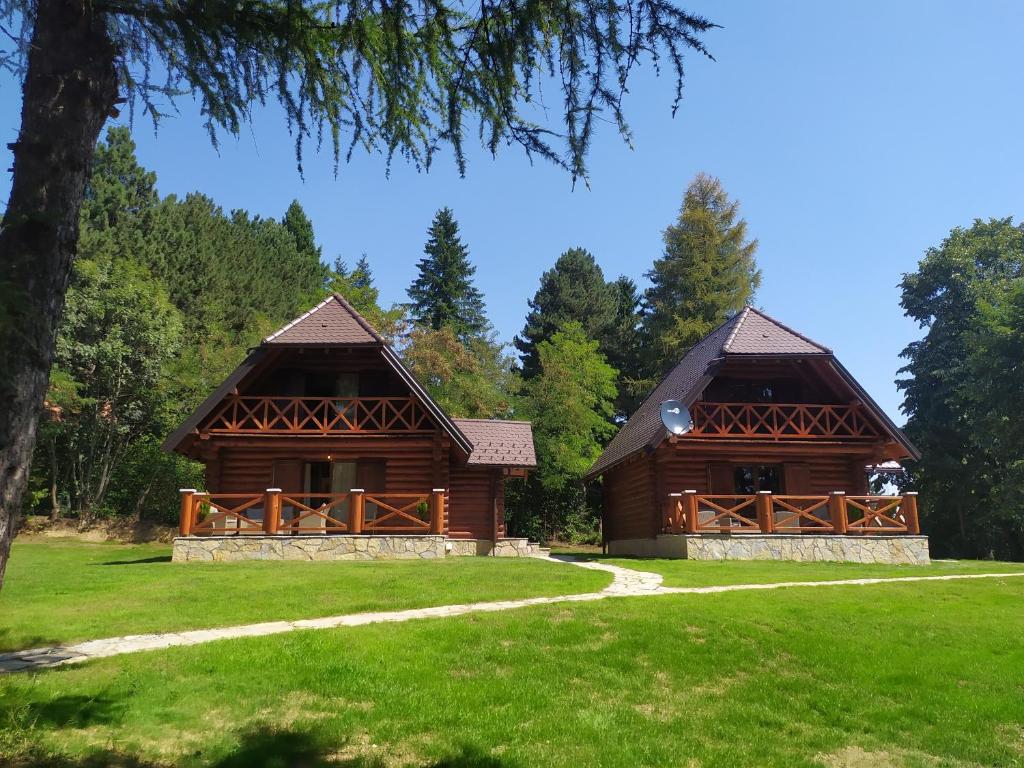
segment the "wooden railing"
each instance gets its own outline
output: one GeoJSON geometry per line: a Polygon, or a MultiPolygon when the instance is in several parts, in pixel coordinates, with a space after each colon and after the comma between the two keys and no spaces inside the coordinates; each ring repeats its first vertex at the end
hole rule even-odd
{"type": "Polygon", "coordinates": [[[909,492],[901,496],[848,496],[838,491],[824,496],[772,494],[766,491],[751,495],[702,495],[692,490],[669,494],[664,513],[664,531],[671,533],[728,533],[877,535],[899,533],[920,534],[920,529],[916,493],[909,492]]]}
{"type": "Polygon", "coordinates": [[[733,437],[769,439],[807,439],[820,438],[875,439],[879,435],[865,417],[863,410],[857,405],[787,404],[765,403],[719,403],[697,401],[690,408],[693,427],[686,437],[733,437]]]}
{"type": "Polygon", "coordinates": [[[360,489],[338,494],[314,493],[289,493],[273,488],[257,494],[204,493],[191,489],[182,489],[179,531],[182,536],[207,535],[225,535],[406,534],[444,534],[446,490],[434,489],[428,493],[370,493],[360,489]]]}
{"type": "Polygon", "coordinates": [[[207,434],[308,434],[422,432],[432,431],[433,421],[418,399],[410,397],[343,398],[339,397],[288,397],[230,395],[201,429],[207,434]]]}

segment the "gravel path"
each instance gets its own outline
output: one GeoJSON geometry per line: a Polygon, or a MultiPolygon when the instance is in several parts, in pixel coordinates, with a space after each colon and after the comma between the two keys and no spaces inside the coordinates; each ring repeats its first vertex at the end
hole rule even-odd
{"type": "Polygon", "coordinates": [[[778,589],[795,587],[860,586],[888,583],[1022,577],[1024,572],[1000,574],[973,574],[769,583],[676,588],[662,587],[662,576],[604,563],[578,560],[568,556],[552,556],[548,559],[613,574],[613,582],[601,592],[440,606],[396,611],[363,613],[293,621],[279,621],[212,629],[106,638],[79,643],[0,654],[0,673],[40,669],[122,654],[196,644],[218,640],[278,634],[299,630],[322,629],[455,616],[473,613],[502,611],[531,606],[573,602],[586,602],[615,597],[628,597],[676,594],[708,594],[741,591],[778,589]]]}

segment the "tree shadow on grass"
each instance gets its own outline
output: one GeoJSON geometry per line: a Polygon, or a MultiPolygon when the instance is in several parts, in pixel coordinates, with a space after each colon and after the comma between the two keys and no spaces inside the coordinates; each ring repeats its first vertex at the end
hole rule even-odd
{"type": "MultiPolygon", "coordinates": [[[[351,750],[349,743],[336,743],[313,731],[297,729],[279,729],[264,725],[240,733],[238,745],[220,757],[206,757],[201,750],[169,763],[153,762],[132,754],[100,748],[80,756],[54,754],[35,745],[23,744],[9,763],[0,763],[14,768],[161,768],[182,763],[213,768],[387,768],[395,763],[385,746],[379,749],[380,754],[367,755],[351,750]]],[[[69,696],[49,703],[45,707],[32,705],[17,718],[30,721],[29,732],[40,726],[52,729],[118,722],[120,711],[108,701],[69,696]]],[[[429,768],[520,768],[517,764],[489,754],[472,745],[462,745],[440,759],[428,764],[429,768]]],[[[0,708],[0,718],[5,714],[0,708]]]]}
{"type": "MultiPolygon", "coordinates": [[[[253,729],[242,734],[239,745],[229,754],[212,764],[212,768],[384,768],[394,764],[384,747],[379,755],[350,754],[347,744],[333,744],[314,732],[303,730],[267,730],[253,729]]],[[[462,745],[457,750],[434,762],[427,764],[431,768],[513,768],[517,765],[488,754],[473,745],[462,745]]]]}
{"type": "Polygon", "coordinates": [[[160,555],[151,557],[132,560],[120,560],[103,562],[99,565],[109,566],[120,565],[136,565],[158,563],[167,563],[171,562],[171,555],[160,555]]]}

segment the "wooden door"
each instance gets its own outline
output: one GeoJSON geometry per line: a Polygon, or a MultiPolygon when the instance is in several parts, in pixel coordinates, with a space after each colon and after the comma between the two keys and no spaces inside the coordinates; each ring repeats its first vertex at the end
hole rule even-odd
{"type": "MultiPolygon", "coordinates": [[[[362,488],[367,494],[381,496],[386,495],[387,490],[386,481],[386,463],[382,461],[359,461],[356,474],[357,482],[357,487],[362,488]]],[[[378,505],[368,501],[364,506],[364,516],[366,520],[375,520],[378,512],[378,505]]]]}

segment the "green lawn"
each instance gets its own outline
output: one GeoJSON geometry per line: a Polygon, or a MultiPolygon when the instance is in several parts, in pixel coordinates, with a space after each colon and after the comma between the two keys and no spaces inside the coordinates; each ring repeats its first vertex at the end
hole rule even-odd
{"type": "Polygon", "coordinates": [[[500,613],[235,640],[114,658],[46,672],[0,676],[0,751],[14,766],[307,766],[701,766],[815,766],[829,768],[1020,766],[1024,754],[1024,578],[611,599],[595,603],[545,606],[500,613]]]}
{"type": "Polygon", "coordinates": [[[909,565],[886,565],[847,563],[808,563],[761,561],[704,561],[593,556],[584,556],[595,561],[661,574],[667,587],[690,587],[726,584],[769,583],[795,581],[814,581],[879,577],[932,576],[968,573],[1003,573],[1024,572],[1024,563],[1017,563],[963,560],[934,562],[927,566],[909,565]]]}
{"type": "Polygon", "coordinates": [[[14,544],[4,586],[0,593],[0,651],[120,635],[214,627],[274,620],[309,618],[367,611],[392,610],[454,603],[598,591],[612,581],[608,574],[530,559],[488,558],[453,558],[440,561],[171,563],[169,545],[90,544],[72,540],[18,539],[14,544]]]}

